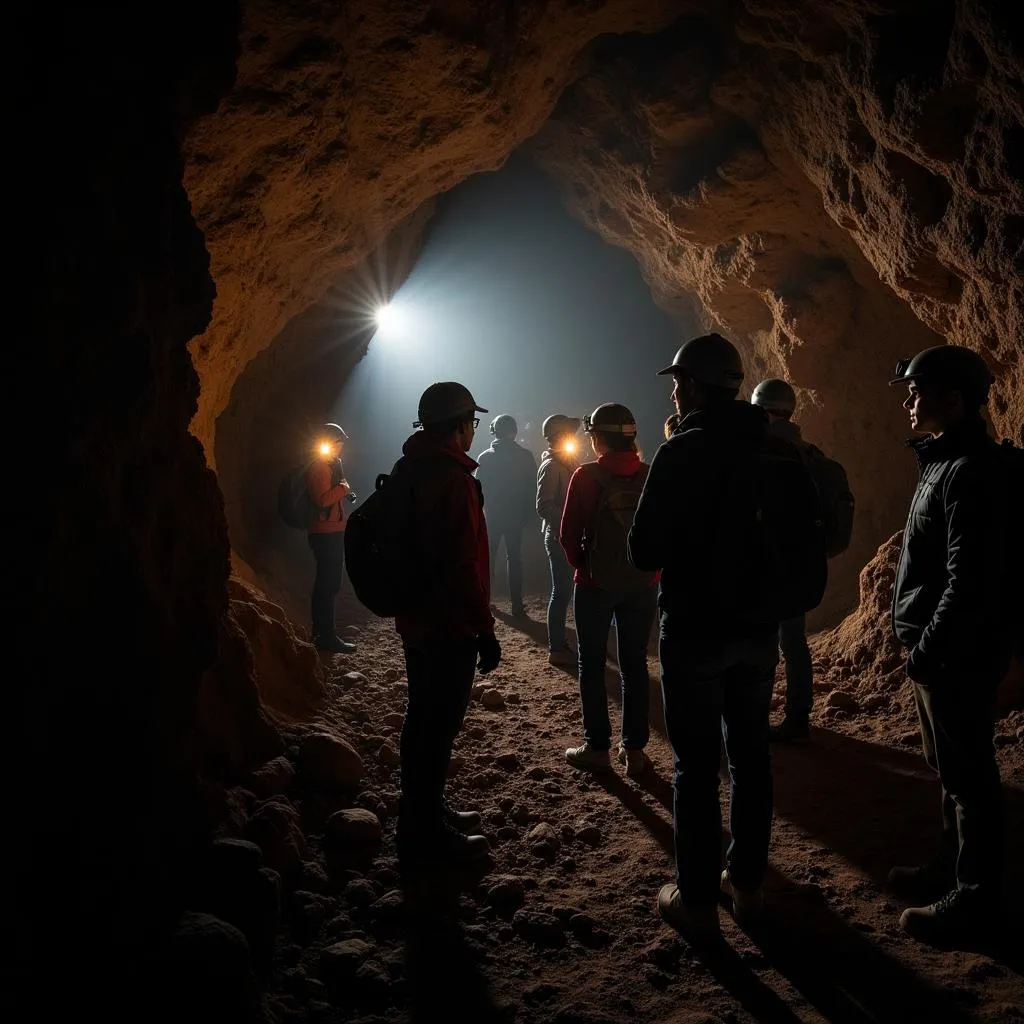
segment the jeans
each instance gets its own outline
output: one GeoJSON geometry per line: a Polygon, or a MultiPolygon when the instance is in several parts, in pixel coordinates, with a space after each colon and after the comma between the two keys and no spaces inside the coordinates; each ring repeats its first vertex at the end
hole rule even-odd
{"type": "Polygon", "coordinates": [[[666,728],[674,755],[674,823],[677,881],[683,903],[695,906],[713,906],[721,889],[722,823],[719,787],[721,744],[724,737],[730,777],[730,843],[725,857],[731,882],[739,889],[756,890],[761,886],[767,866],[773,807],[773,791],[769,747],[769,713],[778,648],[776,632],[726,641],[703,651],[694,649],[695,638],[684,622],[675,627],[663,614],[661,626],[660,657],[666,728]]]}
{"type": "Polygon", "coordinates": [[[594,751],[610,750],[611,733],[605,677],[608,636],[613,620],[616,628],[617,657],[620,670],[622,711],[621,742],[628,749],[642,749],[648,743],[650,682],[646,657],[647,647],[656,610],[657,587],[645,587],[625,593],[618,593],[591,586],[575,586],[574,611],[579,651],[579,682],[585,741],[594,751]]]}
{"type": "Polygon", "coordinates": [[[523,604],[522,536],[524,527],[521,523],[509,523],[498,520],[487,520],[490,561],[492,572],[496,564],[495,559],[500,540],[504,537],[506,556],[507,586],[512,609],[520,609],[523,604]]]}
{"type": "Polygon", "coordinates": [[[811,710],[813,695],[812,687],[813,679],[812,661],[806,637],[805,616],[801,615],[780,623],[778,634],[780,648],[785,665],[786,681],[786,699],[785,710],[787,718],[807,719],[811,710]]]}
{"type": "Polygon", "coordinates": [[[311,598],[312,635],[314,639],[326,639],[336,636],[335,611],[335,600],[342,587],[344,561],[344,531],[330,533],[308,533],[308,541],[315,557],[316,573],[311,598]]]}
{"type": "Polygon", "coordinates": [[[421,645],[404,644],[408,683],[408,702],[400,742],[400,765],[401,787],[399,814],[399,830],[406,835],[429,835],[443,828],[443,797],[454,740],[461,729],[476,670],[477,644],[475,637],[433,636],[421,645]]]}
{"type": "Polygon", "coordinates": [[[551,590],[547,613],[547,625],[549,652],[561,651],[568,646],[566,636],[566,618],[573,590],[572,569],[567,560],[556,535],[548,529],[544,535],[544,545],[548,557],[551,581],[551,590]]]}
{"type": "Polygon", "coordinates": [[[978,680],[942,680],[933,686],[914,685],[922,738],[922,749],[926,762],[937,774],[941,785],[943,849],[956,851],[956,888],[970,890],[987,899],[997,899],[1000,895],[1005,853],[1005,829],[1000,778],[993,745],[993,706],[1000,673],[993,678],[978,680]]]}

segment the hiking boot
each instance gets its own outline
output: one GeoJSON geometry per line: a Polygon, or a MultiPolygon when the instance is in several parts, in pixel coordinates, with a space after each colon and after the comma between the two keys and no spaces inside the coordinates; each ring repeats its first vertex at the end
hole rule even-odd
{"type": "Polygon", "coordinates": [[[745,890],[737,888],[732,882],[729,876],[728,870],[723,870],[721,878],[721,886],[723,890],[730,898],[733,918],[741,925],[755,923],[763,917],[764,911],[763,889],[759,888],[752,890],[745,890]]]}
{"type": "Polygon", "coordinates": [[[888,873],[886,881],[887,887],[893,893],[907,900],[923,905],[935,900],[949,891],[950,887],[955,881],[955,869],[954,862],[948,858],[934,857],[922,865],[893,867],[888,873]]]}
{"type": "Polygon", "coordinates": [[[611,771],[611,764],[609,750],[600,751],[590,748],[586,742],[578,747],[570,748],[565,751],[565,759],[573,767],[581,770],[595,772],[606,772],[611,771]]]}
{"type": "Polygon", "coordinates": [[[314,647],[319,651],[331,653],[350,653],[356,650],[356,644],[345,640],[335,635],[327,637],[314,637],[312,642],[314,647]]]}
{"type": "Polygon", "coordinates": [[[662,887],[658,895],[658,908],[661,918],[668,924],[695,944],[721,942],[721,934],[717,906],[693,906],[682,903],[677,884],[669,883],[662,887]]]}
{"type": "Polygon", "coordinates": [[[805,743],[810,741],[808,720],[806,716],[792,716],[786,715],[779,725],[770,727],[769,736],[771,741],[783,743],[805,743]]]}
{"type": "Polygon", "coordinates": [[[457,867],[470,864],[488,855],[490,847],[487,839],[481,835],[463,835],[447,824],[441,828],[427,832],[416,830],[405,832],[400,828],[396,837],[396,843],[399,859],[406,867],[414,867],[435,865],[443,867],[457,867]]]}
{"type": "Polygon", "coordinates": [[[513,605],[511,609],[511,616],[516,619],[521,619],[528,618],[528,615],[525,606],[521,605],[513,605]]]}
{"type": "Polygon", "coordinates": [[[953,944],[965,940],[978,940],[986,937],[994,931],[997,917],[994,903],[967,890],[953,889],[937,901],[927,906],[911,907],[904,910],[900,918],[900,925],[905,932],[918,940],[939,946],[953,944]]]}
{"type": "Polygon", "coordinates": [[[568,647],[549,652],[548,663],[555,666],[576,667],[578,663],[578,657],[575,651],[568,647]]]}
{"type": "Polygon", "coordinates": [[[471,834],[480,827],[482,819],[479,811],[459,811],[452,807],[446,798],[443,803],[443,814],[445,822],[456,831],[465,835],[471,834]]]}
{"type": "Polygon", "coordinates": [[[649,761],[643,749],[627,749],[620,743],[617,753],[617,760],[619,764],[626,766],[626,775],[631,778],[638,778],[648,769],[649,761]]]}

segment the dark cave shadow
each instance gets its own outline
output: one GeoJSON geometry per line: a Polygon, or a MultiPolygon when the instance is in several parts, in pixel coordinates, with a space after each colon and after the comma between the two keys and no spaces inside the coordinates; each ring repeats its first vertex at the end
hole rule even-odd
{"type": "MultiPolygon", "coordinates": [[[[812,729],[812,743],[799,746],[773,745],[772,756],[775,785],[775,814],[808,833],[868,875],[878,885],[883,888],[888,871],[893,865],[922,863],[936,851],[940,825],[940,789],[935,776],[921,756],[822,729],[812,729]]],[[[1024,791],[1003,783],[1007,833],[1004,903],[1009,921],[1024,907],[1024,791]]],[[[985,942],[957,945],[961,949],[982,952],[1017,974],[1024,974],[1024,946],[1019,936],[1004,932],[985,942]]]]}
{"type": "MultiPolygon", "coordinates": [[[[771,915],[762,927],[745,929],[761,951],[766,963],[788,979],[804,998],[833,1024],[900,1024],[907,1020],[931,1019],[957,1022],[975,1019],[951,1003],[949,993],[936,988],[889,955],[826,904],[817,886],[799,884],[770,867],[765,882],[771,915]]],[[[746,961],[727,945],[694,949],[695,954],[723,988],[730,992],[756,1020],[799,1020],[779,996],[755,975],[746,961]]],[[[600,775],[594,779],[623,804],[655,839],[667,855],[666,881],[670,880],[674,857],[673,826],[644,801],[639,790],[617,776],[600,775]]],[[[671,809],[671,785],[650,771],[636,781],[664,807],[671,809]]],[[[723,852],[729,836],[722,832],[723,852]]],[[[722,893],[722,905],[728,907],[727,897],[722,893]]]]}
{"type": "Polygon", "coordinates": [[[409,987],[409,1021],[430,1024],[443,1019],[471,1020],[487,1024],[509,1024],[509,1015],[494,999],[479,965],[485,959],[472,946],[460,920],[459,896],[479,881],[479,876],[493,869],[493,863],[484,863],[477,871],[457,874],[440,872],[403,878],[402,885],[405,901],[406,975],[409,987]]]}

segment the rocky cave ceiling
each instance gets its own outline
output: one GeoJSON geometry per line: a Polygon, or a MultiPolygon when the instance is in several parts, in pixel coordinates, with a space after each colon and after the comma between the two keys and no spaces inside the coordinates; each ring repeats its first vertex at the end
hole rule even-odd
{"type": "MultiPolygon", "coordinates": [[[[860,522],[854,546],[835,568],[843,611],[853,602],[857,571],[902,521],[912,467],[897,455],[907,424],[885,381],[896,358],[945,339],[982,351],[999,376],[990,411],[998,434],[1024,438],[1024,384],[1018,337],[1024,252],[1024,101],[1019,68],[992,9],[971,3],[845,0],[700,2],[563,0],[559,3],[245,3],[236,83],[214,114],[197,123],[186,142],[186,186],[209,249],[217,295],[210,327],[191,343],[202,391],[193,426],[228,491],[246,481],[238,445],[217,446],[217,432],[230,426],[240,440],[266,392],[234,387],[255,358],[277,342],[281,352],[261,378],[288,379],[289,359],[310,358],[302,343],[328,327],[348,276],[388,239],[410,253],[428,220],[431,198],[521,148],[558,182],[569,210],[609,242],[634,252],[657,302],[687,324],[695,318],[730,335],[744,350],[751,376],[786,375],[799,387],[805,432],[845,462],[859,500],[860,522]]],[[[235,550],[246,544],[227,498],[235,550]]]]}

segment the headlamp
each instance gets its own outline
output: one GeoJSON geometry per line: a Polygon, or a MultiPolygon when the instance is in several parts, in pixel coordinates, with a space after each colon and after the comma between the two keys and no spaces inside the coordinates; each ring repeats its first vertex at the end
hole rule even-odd
{"type": "Polygon", "coordinates": [[[327,456],[332,453],[332,445],[330,442],[325,440],[320,442],[318,448],[320,455],[327,456]]]}
{"type": "Polygon", "coordinates": [[[563,451],[568,454],[573,454],[576,450],[576,443],[573,439],[569,439],[564,442],[563,447],[563,451]]]}

